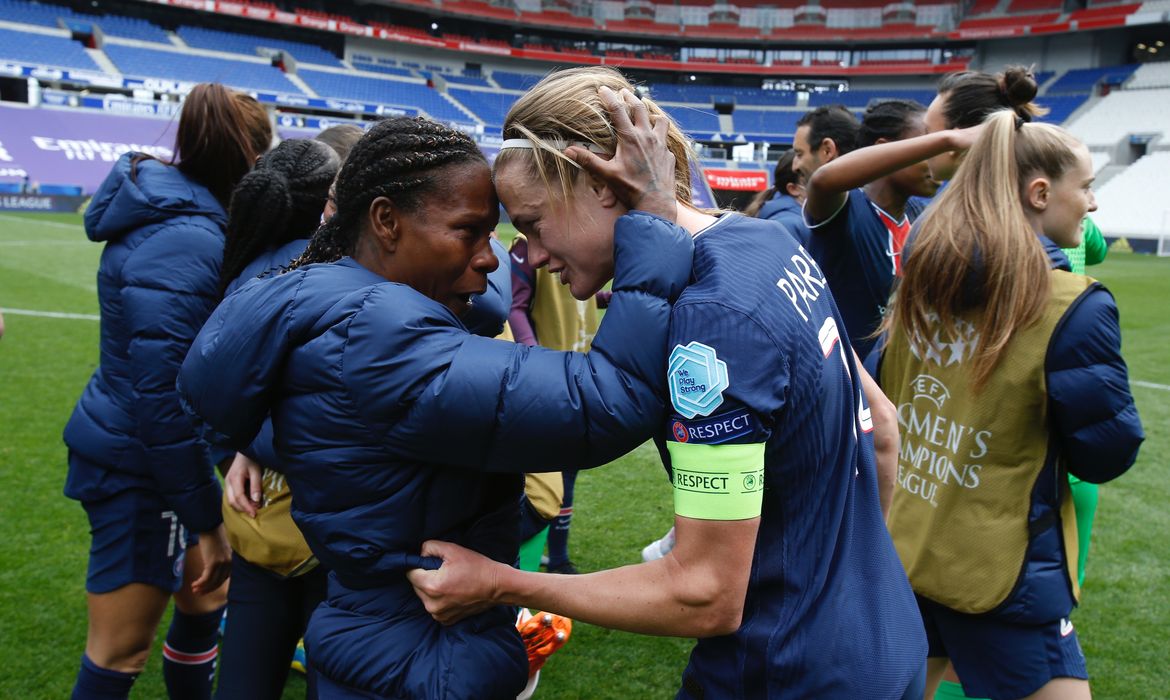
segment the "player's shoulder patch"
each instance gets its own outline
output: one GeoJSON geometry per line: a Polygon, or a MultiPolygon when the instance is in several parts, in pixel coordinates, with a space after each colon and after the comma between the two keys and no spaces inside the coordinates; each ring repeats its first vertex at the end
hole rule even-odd
{"type": "Polygon", "coordinates": [[[715,349],[696,340],[684,345],[676,345],[670,356],[668,364],[668,380],[672,404],[676,412],[690,420],[700,415],[708,416],[723,403],[723,393],[729,386],[728,372],[726,363],[718,359],[715,349]]]}
{"type": "Polygon", "coordinates": [[[759,421],[753,412],[746,408],[741,408],[705,418],[685,419],[676,416],[670,420],[671,439],[676,442],[694,444],[721,444],[756,432],[759,427],[759,421]]]}

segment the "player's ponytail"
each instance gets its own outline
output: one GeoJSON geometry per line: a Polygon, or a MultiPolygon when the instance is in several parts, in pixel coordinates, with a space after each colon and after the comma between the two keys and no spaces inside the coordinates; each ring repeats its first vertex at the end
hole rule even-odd
{"type": "Polygon", "coordinates": [[[973,324],[977,338],[972,362],[974,387],[978,389],[986,382],[1016,330],[1032,323],[1044,308],[1049,290],[1049,260],[1026,214],[1022,201],[1023,183],[1030,173],[1061,168],[1057,151],[1072,151],[1059,137],[1057,127],[1025,123],[1011,110],[1002,110],[988,117],[985,129],[968,152],[965,164],[923,217],[911,253],[904,262],[903,277],[880,331],[904,333],[913,348],[932,339],[940,326],[945,337],[959,339],[959,319],[973,324]]]}
{"type": "Polygon", "coordinates": [[[339,167],[339,159],[336,153],[325,144],[312,140],[295,139],[285,141],[260,159],[255,168],[243,177],[232,195],[220,283],[222,293],[250,262],[266,248],[277,246],[292,240],[311,236],[316,229],[328,195],[329,187],[339,167]]]}

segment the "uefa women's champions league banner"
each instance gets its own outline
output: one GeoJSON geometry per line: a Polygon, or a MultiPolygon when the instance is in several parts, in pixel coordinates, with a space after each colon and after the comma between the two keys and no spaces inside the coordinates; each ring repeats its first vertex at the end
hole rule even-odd
{"type": "Polygon", "coordinates": [[[165,160],[171,158],[176,122],[172,120],[108,115],[90,112],[10,107],[0,107],[0,183],[23,185],[34,191],[45,185],[79,185],[84,193],[92,193],[104,179],[117,159],[126,151],[141,151],[165,160]]]}

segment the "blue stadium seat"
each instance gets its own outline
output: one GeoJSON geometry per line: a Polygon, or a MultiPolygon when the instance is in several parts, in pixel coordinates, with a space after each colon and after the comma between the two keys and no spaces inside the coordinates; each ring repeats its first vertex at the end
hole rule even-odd
{"type": "Polygon", "coordinates": [[[101,72],[100,68],[85,51],[81,44],[64,37],[58,37],[7,29],[0,29],[0,59],[41,66],[101,72]]]}
{"type": "Polygon", "coordinates": [[[1036,103],[1050,110],[1049,114],[1039,118],[1038,121],[1060,125],[1067,120],[1070,115],[1088,99],[1089,94],[1059,95],[1048,94],[1037,98],[1036,103]]]}
{"type": "Polygon", "coordinates": [[[690,107],[677,107],[663,106],[664,110],[675,120],[683,131],[699,138],[707,138],[712,134],[721,132],[718,115],[714,111],[690,107]]]}
{"type": "Polygon", "coordinates": [[[506,71],[496,70],[492,72],[492,77],[503,89],[520,90],[527,90],[538,83],[542,79],[542,75],[537,74],[515,73],[506,71]]]}
{"type": "Polygon", "coordinates": [[[462,89],[452,87],[448,90],[449,94],[474,113],[486,124],[497,126],[502,126],[508,110],[519,96],[512,94],[493,92],[486,92],[462,89]]]}
{"type": "Polygon", "coordinates": [[[486,78],[479,76],[460,75],[456,74],[442,73],[440,76],[451,85],[468,85],[486,87],[491,87],[486,78]]]}
{"type": "Polygon", "coordinates": [[[764,106],[795,106],[795,93],[790,91],[768,90],[746,87],[726,87],[707,85],[685,85],[664,83],[650,85],[651,95],[656,101],[675,102],[710,105],[717,101],[725,101],[737,104],[764,106]]]}
{"type": "Polygon", "coordinates": [[[6,21],[50,27],[59,27],[58,17],[69,17],[72,13],[68,8],[27,2],[19,0],[0,0],[0,15],[6,21]]]}
{"type": "Polygon", "coordinates": [[[105,52],[122,73],[129,76],[159,78],[192,82],[221,82],[235,88],[291,94],[302,94],[300,89],[278,69],[269,65],[194,55],[173,51],[165,51],[118,45],[106,45],[105,52]]]}
{"type": "Polygon", "coordinates": [[[733,114],[733,121],[736,134],[742,133],[753,135],[769,135],[771,141],[782,140],[786,142],[790,142],[795,132],[797,122],[805,113],[801,111],[771,111],[746,109],[741,107],[736,109],[733,114]]]}
{"type": "Polygon", "coordinates": [[[98,16],[91,16],[74,13],[74,18],[87,20],[99,26],[105,35],[124,38],[135,39],[142,41],[172,45],[165,30],[142,19],[114,15],[98,16]]]}
{"type": "Polygon", "coordinates": [[[473,120],[441,96],[438,92],[421,84],[396,80],[389,78],[385,79],[308,70],[300,70],[297,75],[318,94],[324,97],[331,97],[421,110],[435,119],[470,124],[473,120]]]}
{"type": "Polygon", "coordinates": [[[361,62],[352,59],[351,64],[356,69],[364,71],[372,72],[403,77],[415,77],[413,72],[409,69],[375,63],[361,62]]]}
{"type": "Polygon", "coordinates": [[[239,34],[197,27],[182,26],[175,32],[191,47],[256,56],[258,47],[287,51],[299,62],[338,67],[344,66],[335,55],[317,46],[300,42],[239,34]]]}
{"type": "Polygon", "coordinates": [[[914,100],[925,106],[929,105],[936,95],[935,90],[852,90],[843,92],[811,93],[809,99],[809,107],[813,108],[821,106],[841,104],[848,107],[865,109],[871,101],[895,99],[908,100],[914,100]]]}
{"type": "Polygon", "coordinates": [[[1083,93],[1087,95],[1093,92],[1098,84],[1119,85],[1129,78],[1137,68],[1137,64],[1129,64],[1120,66],[1070,70],[1055,81],[1051,87],[1046,91],[1046,95],[1053,95],[1083,93]]]}
{"type": "Polygon", "coordinates": [[[162,43],[170,43],[164,30],[144,20],[116,15],[89,15],[75,12],[66,7],[28,2],[21,0],[0,0],[0,17],[7,21],[57,28],[61,25],[59,20],[64,20],[67,24],[74,22],[99,26],[105,35],[162,43]]]}

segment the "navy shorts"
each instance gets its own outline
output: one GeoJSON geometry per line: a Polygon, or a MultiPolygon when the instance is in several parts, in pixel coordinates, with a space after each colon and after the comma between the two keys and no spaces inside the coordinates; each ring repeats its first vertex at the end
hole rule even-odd
{"type": "Polygon", "coordinates": [[[82,502],[90,521],[91,543],[86,585],[86,591],[96,594],[107,593],[131,583],[149,584],[169,592],[177,592],[182,582],[185,554],[188,543],[194,541],[161,496],[151,490],[131,488],[104,499],[82,502]]]}
{"type": "Polygon", "coordinates": [[[992,616],[964,614],[917,596],[929,646],[928,657],[948,657],[961,681],[965,695],[1000,700],[1013,700],[1031,695],[1054,678],[1088,679],[1085,660],[1076,632],[1068,618],[1038,625],[1012,623],[992,616]]]}

